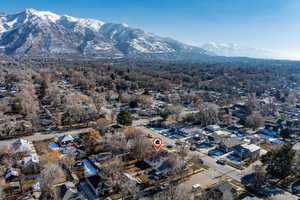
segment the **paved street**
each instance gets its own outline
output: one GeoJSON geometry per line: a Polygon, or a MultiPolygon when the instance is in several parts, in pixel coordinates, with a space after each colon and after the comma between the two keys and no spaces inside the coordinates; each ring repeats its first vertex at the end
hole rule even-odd
{"type": "MultiPolygon", "coordinates": [[[[81,133],[85,133],[90,131],[94,129],[91,128],[84,128],[80,129],[68,131],[63,132],[53,131],[54,132],[49,134],[39,133],[35,133],[35,134],[30,136],[22,137],[22,139],[25,139],[31,141],[39,141],[47,139],[50,139],[58,136],[67,135],[77,135],[81,133]]],[[[0,146],[10,144],[16,140],[17,139],[10,139],[8,140],[4,140],[0,141],[0,146]]]]}

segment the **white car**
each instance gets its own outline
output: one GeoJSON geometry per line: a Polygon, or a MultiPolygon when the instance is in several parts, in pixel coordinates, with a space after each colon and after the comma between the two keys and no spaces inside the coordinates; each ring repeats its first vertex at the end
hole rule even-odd
{"type": "Polygon", "coordinates": [[[196,184],[192,186],[193,191],[197,190],[201,188],[201,185],[200,184],[196,184]]]}

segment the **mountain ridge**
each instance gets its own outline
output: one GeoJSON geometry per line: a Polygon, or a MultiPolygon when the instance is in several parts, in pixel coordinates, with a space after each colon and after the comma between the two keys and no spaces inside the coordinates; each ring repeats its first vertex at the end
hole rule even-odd
{"type": "Polygon", "coordinates": [[[67,15],[60,15],[47,11],[41,11],[33,9],[27,9],[23,11],[13,14],[6,14],[0,15],[0,54],[11,56],[49,57],[54,56],[69,57],[73,56],[91,58],[105,58],[142,57],[140,58],[154,57],[174,59],[183,59],[189,54],[199,58],[209,56],[215,55],[199,47],[188,45],[172,39],[161,37],[151,33],[151,34],[137,28],[132,28],[125,24],[120,24],[108,23],[94,19],[78,18],[67,15]]]}

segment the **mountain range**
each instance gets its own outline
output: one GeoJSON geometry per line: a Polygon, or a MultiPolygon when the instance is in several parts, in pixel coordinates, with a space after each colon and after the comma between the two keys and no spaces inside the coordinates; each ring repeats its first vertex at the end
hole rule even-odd
{"type": "Polygon", "coordinates": [[[226,61],[250,61],[243,57],[258,58],[283,58],[286,56],[280,56],[271,50],[242,47],[235,44],[226,44],[208,43],[203,45],[193,46],[178,41],[171,38],[161,37],[152,33],[148,33],[140,29],[131,27],[125,24],[108,23],[100,20],[80,18],[73,17],[68,15],[59,15],[49,11],[41,11],[33,9],[28,9],[14,14],[8,14],[0,12],[0,56],[5,57],[34,58],[62,58],[79,59],[83,58],[94,59],[117,59],[121,58],[167,60],[223,62],[226,61]]]}
{"type": "Polygon", "coordinates": [[[15,14],[0,14],[0,55],[17,56],[43,57],[45,56],[54,57],[61,56],[66,57],[107,58],[120,58],[127,57],[134,58],[138,57],[145,58],[162,58],[169,59],[198,58],[215,55],[215,54],[201,48],[185,44],[172,39],[158,36],[154,34],[148,33],[140,29],[130,27],[125,24],[121,24],[107,23],[99,20],[78,18],[66,15],[60,15],[47,11],[40,11],[33,9],[27,9],[23,11],[15,14]]]}

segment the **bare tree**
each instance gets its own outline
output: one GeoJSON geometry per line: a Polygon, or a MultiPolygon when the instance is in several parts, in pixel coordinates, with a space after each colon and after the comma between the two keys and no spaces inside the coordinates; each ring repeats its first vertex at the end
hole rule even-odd
{"type": "Polygon", "coordinates": [[[39,179],[41,185],[43,196],[47,198],[47,197],[55,199],[56,197],[56,191],[55,191],[53,186],[55,182],[58,178],[63,177],[64,175],[62,168],[57,164],[51,163],[49,163],[45,165],[43,170],[41,171],[39,179]]]}
{"type": "MultiPolygon", "coordinates": [[[[112,185],[116,193],[117,192],[124,192],[124,190],[122,191],[123,186],[124,188],[124,179],[123,170],[124,164],[121,158],[117,157],[115,157],[110,163],[109,165],[102,168],[102,174],[112,185]]],[[[123,193],[122,196],[124,195],[123,193]]]]}
{"type": "Polygon", "coordinates": [[[246,105],[246,109],[248,113],[249,114],[250,114],[258,109],[258,103],[255,93],[251,93],[253,94],[249,94],[248,97],[247,101],[245,105],[246,105]]]}
{"type": "Polygon", "coordinates": [[[152,198],[152,199],[157,200],[191,200],[193,199],[193,195],[191,195],[191,191],[187,188],[183,186],[181,186],[175,187],[174,185],[170,185],[170,187],[166,190],[160,193],[159,193],[152,198]]]}
{"type": "Polygon", "coordinates": [[[36,94],[35,89],[32,83],[28,82],[21,82],[23,83],[19,84],[19,88],[21,88],[21,90],[20,92],[16,94],[16,101],[15,108],[17,108],[16,111],[19,112],[25,116],[30,120],[36,119],[37,113],[37,111],[39,107],[36,94]]]}
{"type": "Polygon", "coordinates": [[[4,200],[5,199],[5,195],[4,191],[5,187],[5,181],[3,177],[2,179],[2,174],[0,174],[0,200],[4,200]]]}
{"type": "MultiPolygon", "coordinates": [[[[217,188],[211,188],[207,190],[206,190],[203,192],[202,193],[199,199],[202,200],[215,200],[219,199],[221,200],[225,200],[223,196],[223,192],[221,191],[217,188]]],[[[233,200],[231,199],[225,199],[228,200],[233,200]]]]}
{"type": "Polygon", "coordinates": [[[123,178],[122,181],[122,185],[124,185],[120,188],[121,198],[122,199],[127,199],[125,198],[131,196],[133,200],[134,199],[137,199],[137,196],[139,189],[135,182],[133,182],[127,178],[125,177],[121,177],[123,178]]]}
{"type": "Polygon", "coordinates": [[[128,104],[133,98],[130,94],[126,93],[124,93],[120,95],[119,98],[122,103],[127,103],[128,104]]]}
{"type": "Polygon", "coordinates": [[[255,129],[260,127],[264,125],[265,120],[264,119],[261,115],[261,114],[257,112],[253,112],[253,113],[249,115],[246,119],[246,122],[245,122],[248,127],[255,129]]]}
{"type": "Polygon", "coordinates": [[[72,170],[76,161],[75,159],[75,155],[71,154],[66,154],[68,155],[64,155],[60,160],[61,161],[59,161],[62,166],[67,169],[71,172],[72,172],[72,170]]]}
{"type": "Polygon", "coordinates": [[[108,145],[111,151],[115,153],[116,154],[121,153],[128,152],[129,148],[128,149],[127,141],[124,134],[122,133],[118,133],[114,134],[109,132],[108,133],[104,135],[104,141],[103,139],[104,144],[108,145]]]}
{"type": "Polygon", "coordinates": [[[203,126],[208,126],[206,125],[214,124],[219,120],[218,109],[217,105],[213,104],[209,103],[211,104],[203,104],[199,105],[198,109],[199,111],[195,116],[197,121],[203,126]]]}
{"type": "Polygon", "coordinates": [[[203,161],[200,157],[199,154],[194,154],[192,155],[190,160],[193,164],[192,168],[194,172],[198,169],[203,165],[203,161]]]}
{"type": "Polygon", "coordinates": [[[296,151],[295,156],[295,171],[299,173],[300,171],[300,151],[298,151],[300,150],[296,151]]]}
{"type": "Polygon", "coordinates": [[[253,166],[254,173],[253,171],[253,177],[252,181],[253,187],[257,188],[261,188],[266,182],[266,173],[262,166],[258,165],[254,165],[256,166],[253,166]]]}
{"type": "Polygon", "coordinates": [[[287,96],[286,101],[286,102],[289,106],[294,107],[296,104],[297,99],[295,95],[296,94],[291,93],[287,96]]]}
{"type": "Polygon", "coordinates": [[[174,119],[174,120],[179,121],[180,121],[181,114],[183,111],[183,107],[178,105],[176,106],[171,106],[167,107],[168,114],[169,112],[170,114],[174,119]]]}
{"type": "Polygon", "coordinates": [[[144,159],[151,151],[149,143],[150,142],[146,140],[144,136],[145,134],[142,133],[142,130],[138,129],[129,129],[126,134],[128,143],[129,143],[130,149],[131,154],[137,159],[140,160],[144,159]]]}
{"type": "Polygon", "coordinates": [[[102,135],[105,135],[106,132],[109,124],[110,124],[109,121],[104,118],[101,118],[97,120],[96,123],[97,123],[96,128],[102,135]]]}

